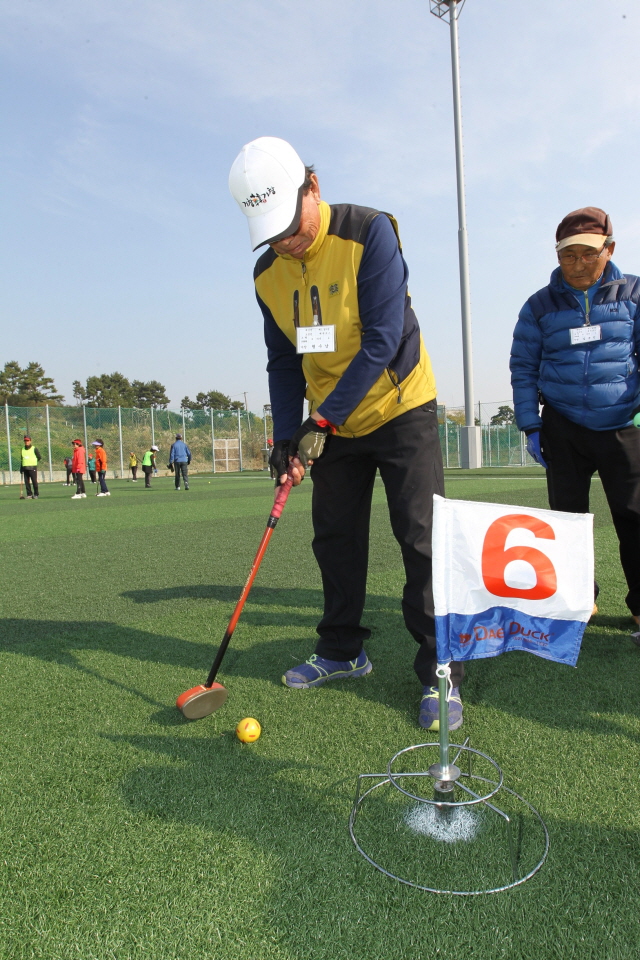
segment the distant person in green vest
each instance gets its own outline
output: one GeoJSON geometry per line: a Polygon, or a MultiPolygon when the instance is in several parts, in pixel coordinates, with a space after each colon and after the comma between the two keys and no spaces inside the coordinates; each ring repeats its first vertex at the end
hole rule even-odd
{"type": "Polygon", "coordinates": [[[92,484],[96,484],[96,464],[95,457],[92,450],[91,452],[90,450],[88,460],[88,470],[90,478],[92,484]]]}
{"type": "Polygon", "coordinates": [[[74,450],[72,464],[72,469],[74,478],[76,485],[76,492],[71,499],[86,499],[86,493],[84,483],[84,474],[86,471],[86,452],[81,439],[74,439],[73,444],[74,450]]]}
{"type": "Polygon", "coordinates": [[[145,477],[145,488],[151,488],[151,476],[155,466],[155,456],[159,449],[157,446],[153,445],[143,454],[142,467],[145,477]]]}
{"type": "Polygon", "coordinates": [[[132,475],[132,481],[137,483],[137,478],[138,460],[137,455],[132,451],[129,456],[129,467],[131,471],[132,475]]]}
{"type": "Polygon", "coordinates": [[[21,465],[20,470],[23,475],[26,489],[26,499],[39,499],[39,492],[37,474],[37,465],[42,458],[37,448],[33,447],[30,437],[24,436],[24,444],[21,453],[21,465]]]}

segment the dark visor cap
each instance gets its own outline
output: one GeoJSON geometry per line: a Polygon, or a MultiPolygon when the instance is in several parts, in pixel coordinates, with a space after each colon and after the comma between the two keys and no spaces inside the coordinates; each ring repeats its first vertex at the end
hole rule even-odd
{"type": "Polygon", "coordinates": [[[569,213],[558,226],[556,233],[556,249],[559,250],[573,243],[585,243],[593,246],[592,240],[580,240],[580,237],[603,238],[603,240],[614,235],[609,215],[600,208],[592,207],[584,207],[569,213]]]}

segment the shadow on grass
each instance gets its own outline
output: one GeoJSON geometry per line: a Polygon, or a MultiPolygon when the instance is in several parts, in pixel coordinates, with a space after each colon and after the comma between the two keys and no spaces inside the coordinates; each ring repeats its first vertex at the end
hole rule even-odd
{"type": "MultiPolygon", "coordinates": [[[[468,664],[462,699],[470,706],[482,704],[553,728],[615,734],[638,740],[623,723],[615,720],[611,714],[639,715],[640,655],[629,634],[617,633],[622,623],[630,630],[626,618],[597,616],[586,632],[577,670],[520,652],[468,664]]],[[[80,663],[77,654],[80,650],[98,650],[147,662],[183,667],[193,671],[193,684],[204,682],[217,648],[217,638],[208,633],[210,645],[105,622],[29,620],[0,619],[0,648],[100,676],[80,663]]],[[[279,687],[282,672],[309,657],[315,647],[315,629],[322,599],[321,590],[255,587],[240,622],[248,628],[281,627],[289,636],[259,641],[240,649],[230,646],[219,679],[226,684],[235,676],[266,680],[279,687]],[[297,637],[290,637],[292,622],[302,631],[297,637]]],[[[367,679],[335,681],[331,687],[343,687],[363,699],[394,708],[415,724],[421,690],[412,668],[416,647],[403,625],[399,600],[389,596],[369,595],[364,620],[374,633],[366,646],[375,668],[367,679]]],[[[182,597],[210,600],[226,606],[230,614],[240,592],[240,586],[196,585],[157,590],[131,591],[127,594],[141,604],[182,597]]],[[[158,706],[152,721],[166,727],[185,722],[172,704],[158,702],[146,693],[108,678],[101,678],[158,706]]],[[[226,621],[227,610],[217,610],[216,619],[226,621]]],[[[322,696],[322,689],[301,694],[322,696]]]]}
{"type": "MultiPolygon", "coordinates": [[[[584,639],[577,670],[523,653],[515,653],[467,664],[463,698],[470,703],[490,703],[501,710],[554,727],[620,733],[620,726],[595,714],[619,711],[635,715],[639,709],[633,685],[640,682],[640,675],[634,670],[636,647],[630,637],[632,626],[628,617],[598,615],[591,622],[584,639]]],[[[293,615],[296,624],[309,630],[309,640],[259,643],[224,663],[224,674],[268,678],[304,659],[313,651],[317,618],[322,608],[322,591],[317,589],[283,589],[255,586],[242,620],[260,626],[290,623],[293,615]],[[269,614],[268,607],[276,607],[290,612],[269,614]],[[319,613],[314,615],[299,612],[314,607],[319,613]],[[251,605],[268,608],[260,611],[251,609],[251,605]]],[[[364,622],[373,629],[372,639],[365,645],[374,663],[374,675],[365,683],[351,686],[352,681],[342,681],[364,698],[392,704],[414,720],[420,693],[411,666],[416,649],[403,624],[399,599],[391,596],[368,595],[364,622]]],[[[154,603],[182,598],[192,598],[235,603],[241,588],[218,585],[192,585],[165,589],[132,591],[123,594],[137,603],[154,603]]]]}
{"type": "MultiPolygon", "coordinates": [[[[151,604],[182,599],[212,600],[218,602],[235,605],[243,589],[242,585],[193,584],[159,589],[149,589],[125,591],[120,596],[139,604],[151,604]]],[[[283,607],[292,607],[298,609],[311,607],[317,610],[316,619],[320,617],[323,606],[323,594],[320,589],[286,588],[273,588],[255,585],[251,589],[248,604],[283,607]]],[[[384,610],[400,611],[400,598],[378,595],[368,595],[367,600],[367,610],[384,610]]]]}
{"type": "MultiPolygon", "coordinates": [[[[296,931],[297,941],[307,943],[318,925],[336,939],[335,952],[322,952],[321,956],[347,956],[346,945],[360,957],[363,916],[369,936],[378,941],[390,935],[407,939],[407,908],[447,925],[465,919],[473,925],[469,932],[462,922],[458,949],[467,936],[486,942],[486,957],[497,919],[526,929],[530,948],[517,955],[527,959],[546,955],[544,944],[563,933],[567,916],[580,916],[589,943],[606,943],[599,908],[602,888],[616,905],[620,942],[630,949],[635,937],[636,910],[635,891],[639,872],[636,833],[541,811],[551,831],[550,859],[537,878],[505,898],[459,900],[447,898],[437,901],[382,876],[357,855],[346,827],[357,775],[338,783],[329,783],[330,770],[295,760],[289,762],[263,757],[253,748],[242,747],[230,733],[211,738],[108,736],[113,743],[125,743],[151,758],[123,779],[120,790],[127,806],[138,816],[196,826],[204,830],[208,874],[214,883],[228,874],[239,838],[256,846],[256,866],[265,862],[277,865],[277,880],[269,885],[269,911],[276,915],[281,929],[296,931]],[[341,929],[335,927],[336,904],[340,904],[341,929]],[[523,921],[523,904],[529,905],[528,921],[523,921]]],[[[385,831],[380,839],[387,853],[411,839],[401,825],[385,831]]],[[[433,881],[433,864],[427,859],[417,860],[423,882],[433,881]]],[[[442,848],[444,860],[461,855],[462,849],[442,848]]],[[[407,943],[407,952],[394,952],[393,956],[415,956],[407,943]]],[[[479,871],[482,867],[483,845],[478,843],[479,871]]],[[[508,881],[506,843],[503,860],[508,881]]],[[[550,807],[560,801],[551,796],[550,807]]]]}
{"type": "Polygon", "coordinates": [[[637,717],[640,713],[640,704],[637,693],[640,683],[640,652],[631,639],[628,630],[628,618],[598,617],[590,624],[584,636],[576,669],[552,662],[518,651],[495,658],[475,661],[468,667],[463,697],[467,704],[490,705],[496,709],[556,729],[622,737],[636,744],[640,743],[640,736],[629,729],[624,717],[637,717]],[[603,632],[603,620],[610,632],[603,632]]]}

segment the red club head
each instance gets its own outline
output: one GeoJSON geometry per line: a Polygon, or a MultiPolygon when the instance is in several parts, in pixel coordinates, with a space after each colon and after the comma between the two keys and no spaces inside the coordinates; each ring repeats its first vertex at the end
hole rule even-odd
{"type": "Polygon", "coordinates": [[[210,688],[200,684],[181,694],[175,702],[177,707],[187,719],[198,719],[208,716],[223,706],[229,694],[222,684],[214,682],[210,688]]]}

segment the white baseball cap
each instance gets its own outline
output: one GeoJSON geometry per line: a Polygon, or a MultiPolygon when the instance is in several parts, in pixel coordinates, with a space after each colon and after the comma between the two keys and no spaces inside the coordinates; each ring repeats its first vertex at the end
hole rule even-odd
{"type": "Polygon", "coordinates": [[[277,137],[261,137],[245,145],[233,163],[229,177],[229,186],[231,193],[248,220],[251,244],[254,251],[264,244],[277,241],[295,233],[300,221],[305,173],[305,165],[289,143],[277,137]]]}

